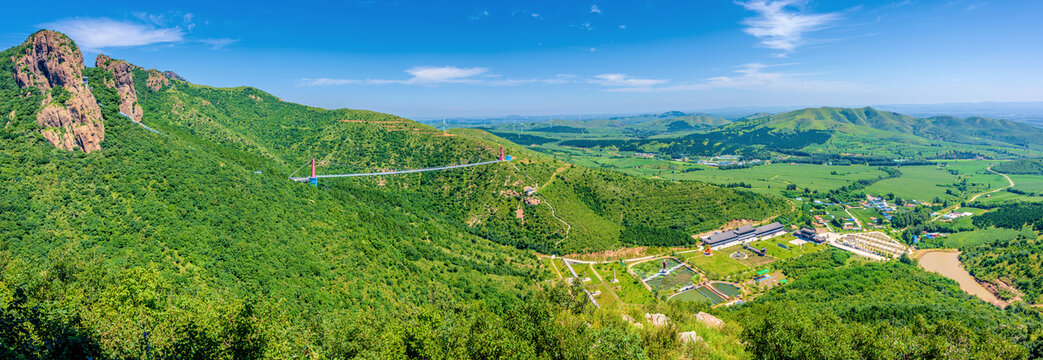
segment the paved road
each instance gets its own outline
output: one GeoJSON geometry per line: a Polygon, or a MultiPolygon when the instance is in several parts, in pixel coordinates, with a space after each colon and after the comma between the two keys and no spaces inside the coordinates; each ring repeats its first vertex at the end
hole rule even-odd
{"type": "Polygon", "coordinates": [[[969,199],[968,203],[975,201],[978,198],[983,195],[994,193],[1005,189],[1013,187],[1015,184],[1009,176],[1005,174],[997,172],[991,169],[991,166],[986,169],[989,171],[1000,175],[1004,177],[1008,181],[1009,185],[1005,187],[996,189],[978,194],[969,199]]]}
{"type": "MultiPolygon", "coordinates": [[[[986,168],[989,171],[1002,176],[1008,181],[1009,185],[1005,187],[995,189],[977,194],[970,198],[966,203],[970,203],[973,202],[983,195],[985,195],[998,192],[1008,188],[1012,188],[1015,184],[1011,178],[1008,175],[991,170],[991,166],[986,168]]],[[[942,215],[949,212],[954,211],[960,208],[960,204],[955,204],[949,208],[943,209],[937,213],[940,214],[930,220],[935,221],[940,219],[942,215]]]]}

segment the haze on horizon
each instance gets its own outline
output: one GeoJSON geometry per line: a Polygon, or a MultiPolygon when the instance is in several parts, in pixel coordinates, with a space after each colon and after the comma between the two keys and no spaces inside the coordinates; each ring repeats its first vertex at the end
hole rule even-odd
{"type": "Polygon", "coordinates": [[[195,83],[218,86],[253,86],[294,102],[330,108],[361,108],[415,117],[597,113],[629,113],[750,106],[914,104],[999,101],[1043,101],[1043,47],[1036,45],[1043,33],[1037,14],[1043,13],[1043,3],[1024,1],[847,1],[752,0],[687,2],[659,1],[520,2],[483,2],[357,1],[334,5],[298,2],[258,2],[252,7],[190,0],[176,5],[116,1],[84,12],[78,3],[56,4],[48,12],[30,11],[28,3],[10,4],[0,26],[0,42],[6,47],[22,42],[28,33],[44,28],[63,31],[80,44],[88,66],[99,52],[148,67],[175,71],[195,83]]]}

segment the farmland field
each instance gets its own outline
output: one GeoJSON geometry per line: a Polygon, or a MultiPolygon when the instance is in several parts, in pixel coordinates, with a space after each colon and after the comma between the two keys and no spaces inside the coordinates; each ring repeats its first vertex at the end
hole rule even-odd
{"type": "Polygon", "coordinates": [[[994,193],[988,195],[992,195],[979,197],[976,201],[985,204],[989,204],[1015,201],[1030,202],[1039,202],[1043,201],[1043,196],[1030,196],[1017,194],[1005,191],[1001,191],[994,193]]]}
{"type": "Polygon", "coordinates": [[[1015,183],[1014,189],[1026,192],[1038,194],[1043,194],[1043,175],[1009,175],[1015,183]]]}
{"type": "Polygon", "coordinates": [[[951,184],[956,181],[957,177],[936,166],[909,166],[900,168],[902,175],[896,178],[882,180],[870,186],[866,191],[875,194],[893,194],[906,200],[913,200],[930,201],[937,197],[943,200],[955,200],[956,197],[946,194],[946,185],[951,184]]]}
{"type": "Polygon", "coordinates": [[[986,229],[962,232],[951,234],[939,240],[942,248],[960,248],[985,244],[993,242],[997,240],[1011,240],[1018,236],[1019,231],[1014,229],[996,228],[986,229]]]}
{"type": "MultiPolygon", "coordinates": [[[[793,184],[802,189],[806,188],[811,190],[826,191],[838,188],[862,179],[875,179],[886,174],[876,167],[862,166],[836,166],[801,164],[794,165],[776,163],[743,169],[723,170],[708,168],[704,170],[679,173],[676,176],[678,180],[696,180],[716,184],[745,183],[751,186],[750,190],[763,193],[779,194],[788,184],[793,184]]],[[[648,175],[637,169],[624,169],[619,170],[636,175],[648,175]]]]}

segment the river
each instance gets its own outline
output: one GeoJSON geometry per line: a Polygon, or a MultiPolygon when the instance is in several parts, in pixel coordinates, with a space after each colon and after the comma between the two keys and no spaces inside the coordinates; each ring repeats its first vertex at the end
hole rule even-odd
{"type": "Polygon", "coordinates": [[[956,281],[963,290],[988,302],[998,306],[1005,306],[1005,302],[1001,300],[978,283],[963,267],[959,260],[959,252],[955,251],[927,251],[919,260],[919,265],[926,270],[942,275],[956,281]]]}

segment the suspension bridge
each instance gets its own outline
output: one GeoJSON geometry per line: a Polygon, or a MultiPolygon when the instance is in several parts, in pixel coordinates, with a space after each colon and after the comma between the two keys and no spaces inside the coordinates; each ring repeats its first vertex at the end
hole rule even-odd
{"type": "Polygon", "coordinates": [[[437,171],[477,166],[493,164],[512,160],[511,155],[505,155],[501,146],[498,159],[496,160],[473,163],[437,167],[417,169],[401,170],[378,172],[360,173],[334,174],[316,175],[315,159],[310,159],[311,177],[296,177],[290,176],[289,180],[305,183],[309,183],[316,187],[319,178],[359,177],[389,175],[437,171]]]}

